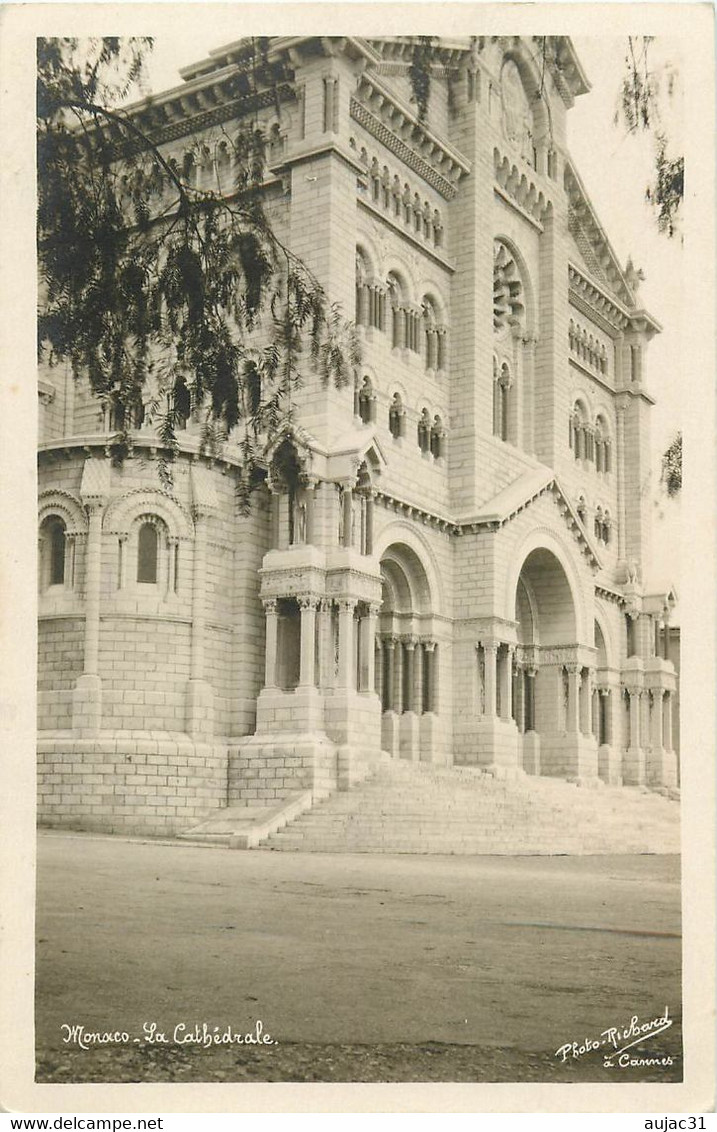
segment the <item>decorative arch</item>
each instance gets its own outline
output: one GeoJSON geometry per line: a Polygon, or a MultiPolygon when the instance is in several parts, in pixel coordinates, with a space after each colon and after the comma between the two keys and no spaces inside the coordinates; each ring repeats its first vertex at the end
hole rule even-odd
{"type": "MultiPolygon", "coordinates": [[[[600,631],[603,643],[607,668],[614,668],[619,666],[615,662],[616,650],[615,643],[610,629],[608,620],[597,605],[594,611],[594,629],[600,631]]],[[[595,647],[599,649],[597,631],[595,634],[595,647]]]]}
{"type": "Polygon", "coordinates": [[[509,620],[513,619],[518,581],[527,558],[534,550],[544,550],[550,552],[557,560],[563,570],[571,593],[575,616],[577,643],[591,644],[593,637],[592,625],[589,630],[582,582],[571,553],[562,538],[549,528],[541,527],[530,531],[519,545],[512,550],[510,557],[511,564],[507,572],[504,592],[503,615],[509,620]]]}
{"type": "Polygon", "coordinates": [[[425,576],[426,584],[426,611],[439,616],[445,607],[445,599],[440,571],[434,554],[426,538],[410,524],[401,519],[388,524],[375,539],[374,552],[381,561],[392,546],[402,546],[411,551],[414,557],[411,561],[417,560],[425,576]]]}
{"type": "Polygon", "coordinates": [[[194,538],[194,525],[191,517],[185,508],[169,494],[151,489],[138,489],[112,500],[105,513],[103,523],[103,530],[107,533],[127,537],[136,520],[143,516],[153,515],[163,521],[166,527],[168,537],[180,540],[190,540],[194,538]]]}
{"type": "Polygon", "coordinates": [[[39,497],[38,516],[38,525],[41,526],[49,518],[54,515],[62,519],[65,525],[66,535],[85,535],[89,527],[85,510],[80,500],[71,493],[60,490],[48,490],[42,492],[39,497]]]}

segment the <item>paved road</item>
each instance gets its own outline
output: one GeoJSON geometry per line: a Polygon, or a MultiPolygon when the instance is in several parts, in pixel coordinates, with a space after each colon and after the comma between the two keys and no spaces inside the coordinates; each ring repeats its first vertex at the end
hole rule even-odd
{"type": "MultiPolygon", "coordinates": [[[[38,867],[37,1039],[42,1079],[210,1079],[379,1080],[614,1080],[617,1069],[603,1069],[600,1051],[561,1063],[553,1054],[564,1043],[598,1037],[608,1027],[657,1018],[666,1010],[680,1022],[679,859],[672,857],[492,858],[298,854],[220,850],[49,833],[40,836],[38,867]],[[173,1044],[174,1027],[185,1037],[199,1023],[253,1033],[257,1018],[279,1045],[202,1050],[173,1044]],[[63,1041],[62,1023],[129,1033],[130,1045],[85,1052],[63,1041]],[[168,1047],[144,1043],[145,1022],[168,1037],[168,1047]]],[[[678,1023],[668,1033],[636,1049],[644,1055],[670,1052],[673,1066],[626,1067],[617,1080],[677,1080],[682,1072],[678,1023]]]]}

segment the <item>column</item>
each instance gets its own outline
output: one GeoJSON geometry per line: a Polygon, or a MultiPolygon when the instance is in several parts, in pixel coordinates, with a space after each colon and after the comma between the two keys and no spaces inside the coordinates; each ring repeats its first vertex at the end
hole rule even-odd
{"type": "Polygon", "coordinates": [[[379,606],[375,605],[369,605],[365,614],[361,619],[359,625],[360,638],[359,681],[359,691],[366,692],[373,692],[375,681],[375,652],[376,626],[379,606]]]}
{"type": "Polygon", "coordinates": [[[280,549],[280,519],[281,497],[277,490],[271,489],[271,549],[280,549]]]}
{"type": "Polygon", "coordinates": [[[509,645],[505,645],[503,649],[503,655],[500,667],[501,693],[501,718],[507,721],[512,720],[512,658],[514,650],[513,646],[509,645]]]}
{"type": "Polygon", "coordinates": [[[195,530],[192,596],[192,621],[191,646],[190,680],[202,680],[204,667],[205,609],[206,542],[206,518],[200,513],[195,513],[195,530]]]}
{"type": "Polygon", "coordinates": [[[438,680],[436,641],[426,641],[422,644],[424,649],[425,681],[426,694],[423,708],[424,712],[436,713],[438,709],[437,686],[438,680]]]}
{"type": "Polygon", "coordinates": [[[513,717],[518,727],[519,732],[524,732],[524,703],[523,690],[522,667],[518,662],[513,664],[512,673],[512,693],[513,717]]]}
{"type": "Polygon", "coordinates": [[[581,694],[581,730],[584,736],[588,736],[592,733],[591,718],[593,677],[594,677],[594,670],[589,668],[582,669],[581,694]]]}
{"type": "Polygon", "coordinates": [[[305,525],[305,535],[304,540],[306,544],[313,545],[315,540],[315,525],[316,481],[308,481],[305,486],[305,504],[306,508],[305,525]]]}
{"type": "Polygon", "coordinates": [[[415,711],[414,695],[415,687],[414,675],[415,671],[415,654],[417,641],[415,637],[409,637],[404,640],[406,672],[405,680],[406,698],[404,705],[404,711],[415,711]]]}
{"type": "Polygon", "coordinates": [[[630,719],[630,748],[640,748],[640,701],[641,693],[640,689],[634,688],[628,688],[630,719]]]}
{"type": "Polygon", "coordinates": [[[315,685],[316,614],[318,600],[314,597],[309,595],[299,597],[299,604],[301,613],[300,642],[300,670],[299,685],[312,687],[315,685]]]}
{"type": "Polygon", "coordinates": [[[321,687],[326,688],[333,686],[334,680],[334,669],[332,651],[332,604],[330,600],[323,599],[320,606],[319,621],[319,683],[321,687]]]}
{"type": "Polygon", "coordinates": [[[651,693],[652,697],[652,741],[654,749],[659,750],[663,748],[663,697],[665,693],[665,689],[659,688],[653,688],[651,693]]]}
{"type": "Polygon", "coordinates": [[[568,698],[566,728],[567,732],[573,734],[579,733],[579,703],[581,680],[581,666],[577,664],[568,664],[566,668],[568,675],[568,698]]]}
{"type": "Polygon", "coordinates": [[[343,546],[347,548],[352,546],[353,505],[353,492],[351,484],[343,484],[343,491],[342,501],[343,511],[343,546]]]}
{"type": "Polygon", "coordinates": [[[277,628],[278,628],[277,603],[276,599],[264,600],[266,641],[265,645],[265,677],[264,684],[265,688],[276,688],[276,682],[277,628]]]}
{"type": "Polygon", "coordinates": [[[490,717],[496,717],[496,692],[497,658],[498,643],[492,641],[483,642],[485,678],[485,714],[490,717]]]}
{"type": "Polygon", "coordinates": [[[343,600],[338,603],[339,611],[339,663],[338,684],[340,688],[348,689],[353,687],[354,641],[354,611],[357,603],[352,600],[343,600]]]}
{"type": "Polygon", "coordinates": [[[664,700],[663,740],[663,745],[666,750],[673,751],[672,734],[672,716],[673,694],[671,691],[667,691],[664,700]]]}
{"type": "Polygon", "coordinates": [[[525,680],[526,707],[525,728],[526,731],[535,731],[535,678],[537,674],[537,669],[533,667],[525,669],[525,680]]]}
{"type": "Polygon", "coordinates": [[[92,502],[87,505],[89,519],[85,583],[85,619],[83,675],[98,676],[99,631],[100,617],[101,553],[101,531],[104,502],[92,502]]]}
{"type": "Polygon", "coordinates": [[[369,492],[366,497],[365,504],[365,535],[364,552],[367,556],[373,554],[374,507],[374,492],[369,492]]]}
{"type": "Polygon", "coordinates": [[[396,638],[391,637],[383,637],[384,666],[384,678],[385,698],[384,711],[393,711],[394,697],[395,665],[396,638]]]}
{"type": "Polygon", "coordinates": [[[393,674],[393,710],[398,714],[403,713],[403,644],[400,638],[395,638],[395,646],[393,674]]]}
{"type": "Polygon", "coordinates": [[[383,642],[377,634],[375,637],[375,654],[374,689],[380,700],[383,710],[384,665],[384,655],[383,642]]]}
{"type": "Polygon", "coordinates": [[[666,617],[663,622],[662,651],[663,660],[669,660],[669,623],[666,617]]]}
{"type": "Polygon", "coordinates": [[[412,709],[418,715],[422,714],[425,709],[423,701],[423,668],[424,656],[422,643],[417,640],[414,655],[412,709]]]}

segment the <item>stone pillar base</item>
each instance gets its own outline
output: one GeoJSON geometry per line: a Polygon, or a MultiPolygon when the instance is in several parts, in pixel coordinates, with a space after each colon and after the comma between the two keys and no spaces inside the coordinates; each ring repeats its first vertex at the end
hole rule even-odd
{"type": "Polygon", "coordinates": [[[419,718],[414,711],[403,712],[400,718],[400,737],[399,752],[402,759],[418,761],[420,753],[419,742],[419,718]]]}
{"type": "Polygon", "coordinates": [[[598,763],[597,746],[594,738],[587,738],[580,733],[571,732],[549,735],[541,735],[541,771],[543,775],[573,780],[586,781],[598,778],[598,763]]]}
{"type": "Polygon", "coordinates": [[[447,760],[439,718],[433,713],[424,713],[419,718],[419,755],[420,761],[445,765],[447,760]]]}
{"type": "Polygon", "coordinates": [[[541,774],[541,754],[540,735],[535,731],[528,731],[523,734],[522,739],[522,762],[523,770],[528,774],[537,776],[541,774]]]}
{"type": "Polygon", "coordinates": [[[399,725],[401,717],[392,711],[387,711],[382,714],[381,721],[381,748],[395,758],[399,758],[400,729],[399,725]]]}
{"type": "Polygon", "coordinates": [[[325,693],[324,706],[324,718],[325,730],[330,739],[339,746],[346,745],[360,749],[379,750],[381,745],[381,707],[378,695],[374,691],[358,692],[352,689],[343,689],[339,688],[325,693]]]}
{"type": "Polygon", "coordinates": [[[186,694],[186,730],[192,739],[199,741],[209,741],[213,738],[214,730],[214,690],[205,680],[190,679],[187,685],[186,694]]]}
{"type": "Polygon", "coordinates": [[[102,706],[102,685],[101,678],[97,675],[83,674],[78,678],[72,694],[72,729],[79,737],[90,738],[98,736],[101,728],[102,706]]]}
{"type": "Polygon", "coordinates": [[[454,760],[457,765],[470,763],[493,771],[497,768],[518,772],[522,770],[522,760],[519,756],[519,735],[514,721],[506,721],[497,716],[492,717],[483,717],[477,724],[475,730],[475,759],[472,752],[463,752],[460,757],[454,760]]]}
{"type": "Polygon", "coordinates": [[[623,784],[629,786],[639,786],[645,784],[645,752],[639,748],[629,748],[623,752],[622,765],[622,772],[623,784]]]}
{"type": "Polygon", "coordinates": [[[677,761],[675,752],[666,750],[662,748],[652,748],[646,759],[646,784],[651,787],[675,787],[677,783],[677,761]]]}
{"type": "Polygon", "coordinates": [[[607,744],[602,744],[598,749],[598,773],[601,780],[608,785],[622,785],[621,763],[620,752],[616,750],[611,746],[607,744]]]}
{"type": "Polygon", "coordinates": [[[314,799],[325,798],[337,788],[337,747],[323,734],[302,734],[283,731],[272,733],[265,733],[230,741],[228,749],[228,805],[268,806],[294,792],[310,790],[314,799]]]}
{"type": "Polygon", "coordinates": [[[256,728],[257,734],[272,733],[284,731],[294,733],[298,732],[315,733],[324,731],[324,705],[323,696],[317,688],[312,686],[298,686],[290,691],[276,688],[266,688],[261,691],[257,699],[257,719],[256,728]]]}

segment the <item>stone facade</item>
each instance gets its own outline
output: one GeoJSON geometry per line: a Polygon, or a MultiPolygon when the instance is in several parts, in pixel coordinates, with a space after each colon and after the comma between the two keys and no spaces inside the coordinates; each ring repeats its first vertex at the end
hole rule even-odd
{"type": "MultiPolygon", "coordinates": [[[[363,357],[352,388],[336,389],[308,380],[296,394],[296,423],[266,449],[266,482],[245,516],[234,496],[237,456],[230,439],[219,456],[202,455],[198,424],[181,433],[171,492],[160,486],[152,427],[137,428],[133,454],[118,468],[106,455],[113,422],[70,376],[54,370],[40,375],[39,816],[47,824],[158,834],[176,833],[226,805],[268,805],[300,789],[321,797],[361,780],[384,751],[399,759],[483,766],[502,776],[529,774],[667,789],[677,783],[672,741],[676,674],[667,652],[673,593],[647,593],[644,582],[650,562],[648,341],[660,328],[640,304],[638,273],[617,263],[565,147],[566,114],[587,85],[569,39],[552,40],[541,96],[536,44],[529,38],[481,38],[435,46],[428,120],[420,124],[410,101],[408,40],[274,39],[269,54],[285,74],[278,115],[272,99],[256,99],[270,145],[266,201],[277,229],[358,325],[363,357]]],[[[163,148],[175,156],[204,136],[208,158],[196,174],[214,187],[219,164],[231,161],[215,140],[231,131],[237,111],[225,92],[231,50],[185,72],[185,90],[154,100],[163,148]]]]}

